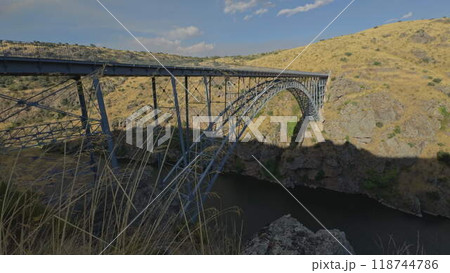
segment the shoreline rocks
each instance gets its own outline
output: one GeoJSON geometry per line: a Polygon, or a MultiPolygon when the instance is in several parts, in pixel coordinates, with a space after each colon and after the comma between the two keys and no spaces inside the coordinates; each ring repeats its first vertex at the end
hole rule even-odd
{"type": "Polygon", "coordinates": [[[313,232],[304,226],[296,219],[289,215],[285,215],[265,227],[251,238],[244,247],[242,254],[247,255],[349,255],[347,250],[354,254],[354,250],[346,238],[345,233],[336,229],[330,230],[330,233],[322,229],[316,232],[313,232]]]}

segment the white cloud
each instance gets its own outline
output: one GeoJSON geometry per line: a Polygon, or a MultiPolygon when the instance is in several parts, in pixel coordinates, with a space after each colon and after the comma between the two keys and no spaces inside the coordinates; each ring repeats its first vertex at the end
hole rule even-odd
{"type": "Polygon", "coordinates": [[[225,0],[225,5],[224,12],[228,14],[233,14],[237,12],[244,12],[252,8],[253,8],[263,2],[267,2],[264,0],[253,0],[243,1],[237,0],[239,1],[229,0],[225,0]]]}
{"type": "Polygon", "coordinates": [[[389,23],[405,19],[407,19],[413,16],[413,12],[410,12],[406,14],[399,18],[393,18],[386,21],[385,22],[385,23],[389,23]]]}
{"type": "Polygon", "coordinates": [[[194,26],[189,26],[187,27],[180,27],[170,31],[164,36],[168,38],[168,39],[175,40],[183,40],[195,37],[202,35],[202,33],[199,28],[198,28],[194,26]]]}
{"type": "Polygon", "coordinates": [[[205,53],[214,49],[214,45],[213,44],[209,44],[204,42],[201,42],[190,46],[184,47],[178,47],[176,51],[178,54],[187,55],[206,55],[203,53],[205,53]]]}
{"type": "Polygon", "coordinates": [[[257,10],[256,11],[252,13],[254,14],[249,14],[244,17],[243,19],[246,21],[247,21],[254,17],[255,16],[260,16],[268,12],[269,10],[266,8],[262,8],[257,10]]]}
{"type": "Polygon", "coordinates": [[[291,9],[283,9],[279,11],[277,15],[279,16],[282,15],[291,16],[301,12],[305,12],[315,9],[333,2],[335,0],[314,0],[314,3],[309,3],[302,6],[299,6],[295,8],[291,9]]]}
{"type": "Polygon", "coordinates": [[[208,51],[214,50],[214,45],[207,43],[203,41],[192,45],[183,45],[185,40],[196,36],[200,36],[202,33],[198,28],[193,26],[183,27],[176,28],[166,33],[159,37],[150,38],[142,37],[137,38],[151,51],[154,52],[165,52],[174,54],[189,55],[196,55],[194,56],[206,55],[208,51]]]}
{"type": "Polygon", "coordinates": [[[245,12],[254,8],[261,7],[258,11],[263,13],[259,13],[256,15],[262,14],[268,11],[268,8],[274,7],[276,5],[271,2],[267,0],[225,0],[225,5],[224,12],[227,14],[233,14],[238,12],[241,13],[245,12]]]}
{"type": "Polygon", "coordinates": [[[162,37],[149,38],[141,37],[138,39],[151,51],[157,51],[172,50],[180,46],[182,41],[178,40],[170,40],[166,38],[162,37]]]}
{"type": "Polygon", "coordinates": [[[268,12],[268,9],[266,8],[263,8],[256,10],[254,14],[257,15],[261,15],[268,12]]]}
{"type": "Polygon", "coordinates": [[[413,16],[413,14],[414,13],[410,12],[406,14],[401,17],[400,19],[405,19],[409,18],[413,16]]]}

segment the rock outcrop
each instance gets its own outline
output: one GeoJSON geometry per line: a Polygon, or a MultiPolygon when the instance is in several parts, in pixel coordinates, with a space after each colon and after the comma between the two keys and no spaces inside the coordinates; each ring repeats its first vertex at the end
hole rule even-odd
{"type": "Polygon", "coordinates": [[[273,222],[268,226],[264,228],[253,237],[244,247],[243,254],[250,255],[348,255],[347,250],[354,254],[353,248],[347,240],[344,232],[337,230],[330,230],[333,236],[325,230],[320,230],[315,233],[311,231],[290,215],[286,215],[273,222]]]}

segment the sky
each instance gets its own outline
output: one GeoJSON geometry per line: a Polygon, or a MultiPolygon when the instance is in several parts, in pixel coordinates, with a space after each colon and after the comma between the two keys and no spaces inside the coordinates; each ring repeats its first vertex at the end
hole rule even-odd
{"type": "MultiPolygon", "coordinates": [[[[56,42],[102,46],[112,48],[144,51],[144,47],[153,52],[161,52],[192,56],[213,56],[246,55],[296,47],[309,44],[352,0],[116,0],[0,0],[0,39],[4,40],[56,42]],[[138,43],[132,35],[126,31],[125,26],[142,44],[138,43]],[[111,14],[115,16],[123,25],[119,24],[111,14]],[[108,9],[109,13],[101,4],[108,9]]],[[[450,0],[356,0],[353,4],[322,33],[318,40],[357,32],[376,26],[398,21],[436,18],[450,15],[450,0]]]]}

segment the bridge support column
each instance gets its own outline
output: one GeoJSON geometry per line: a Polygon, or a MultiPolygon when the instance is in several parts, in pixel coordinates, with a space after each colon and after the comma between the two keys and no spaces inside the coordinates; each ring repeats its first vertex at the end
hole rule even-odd
{"type": "MultiPolygon", "coordinates": [[[[156,88],[156,81],[155,77],[152,77],[152,89],[153,103],[153,107],[155,110],[158,109],[157,91],[156,88]]],[[[158,115],[156,112],[155,117],[155,122],[158,118],[158,115]]]]}
{"type": "Polygon", "coordinates": [[[182,124],[181,115],[180,109],[178,101],[178,94],[176,88],[176,81],[175,77],[171,77],[171,79],[173,94],[175,107],[177,118],[177,124],[179,136],[180,145],[184,164],[187,165],[186,153],[184,141],[182,124]]]}
{"type": "Polygon", "coordinates": [[[90,131],[90,126],[88,122],[88,114],[86,102],[83,90],[82,82],[80,77],[78,77],[75,79],[77,82],[77,91],[80,105],[81,111],[81,120],[83,128],[83,130],[85,130],[87,136],[89,136],[91,132],[90,131]]]}
{"type": "MultiPolygon", "coordinates": [[[[229,77],[227,77],[225,78],[224,93],[224,111],[225,111],[227,107],[227,103],[228,89],[229,77]]],[[[224,112],[224,118],[227,118],[228,116],[226,112],[224,112]]]]}
{"type": "Polygon", "coordinates": [[[207,113],[209,117],[209,124],[208,129],[211,125],[212,127],[212,120],[211,115],[212,117],[211,110],[211,78],[210,76],[209,81],[205,75],[203,78],[203,79],[205,87],[205,92],[207,108],[207,113]]]}
{"type": "Polygon", "coordinates": [[[110,129],[108,118],[105,105],[103,96],[100,83],[98,77],[94,77],[93,81],[93,85],[95,89],[96,96],[99,109],[101,117],[101,126],[103,134],[105,135],[107,139],[108,151],[111,162],[113,169],[117,169],[118,168],[118,164],[117,159],[115,155],[115,152],[114,141],[112,133],[110,129]]]}
{"type": "MultiPolygon", "coordinates": [[[[153,109],[156,110],[158,109],[158,100],[156,84],[156,78],[154,77],[152,77],[152,89],[153,105],[153,109]]],[[[162,163],[162,155],[159,153],[157,153],[156,158],[158,166],[159,167],[161,167],[162,163]]],[[[154,116],[155,121],[155,125],[157,125],[158,115],[156,111],[155,113],[155,118],[154,116]]]]}
{"type": "Polygon", "coordinates": [[[189,77],[185,76],[185,80],[184,84],[185,90],[185,110],[186,128],[186,145],[189,146],[190,130],[190,126],[189,107],[189,95],[190,97],[189,90],[188,78],[189,77]]]}
{"type": "Polygon", "coordinates": [[[90,127],[87,106],[84,94],[83,87],[81,79],[81,77],[77,77],[75,80],[77,81],[77,90],[81,111],[81,120],[83,129],[85,132],[86,136],[87,146],[90,151],[90,162],[91,168],[94,173],[96,173],[96,169],[94,156],[93,147],[91,140],[91,129],[90,127]]]}

